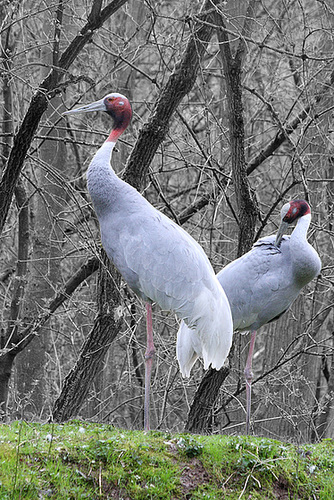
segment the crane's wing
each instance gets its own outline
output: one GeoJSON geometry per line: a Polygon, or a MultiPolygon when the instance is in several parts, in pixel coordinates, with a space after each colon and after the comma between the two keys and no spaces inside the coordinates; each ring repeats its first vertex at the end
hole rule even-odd
{"type": "Polygon", "coordinates": [[[291,257],[289,249],[289,236],[284,236],[279,250],[274,244],[275,236],[269,236],[258,241],[249,252],[231,263],[218,273],[217,277],[225,291],[231,306],[234,329],[239,330],[257,329],[261,326],[277,317],[287,309],[299,293],[293,282],[291,270],[291,257]]]}
{"type": "Polygon", "coordinates": [[[141,198],[140,203],[136,203],[135,210],[128,210],[118,218],[114,214],[112,219],[100,220],[102,243],[107,253],[132,289],[145,300],[157,302],[163,309],[172,310],[191,327],[197,328],[200,337],[205,368],[211,363],[213,367],[219,369],[223,364],[231,346],[233,331],[230,308],[226,297],[203,250],[188,233],[152,207],[145,199],[141,198]]]}

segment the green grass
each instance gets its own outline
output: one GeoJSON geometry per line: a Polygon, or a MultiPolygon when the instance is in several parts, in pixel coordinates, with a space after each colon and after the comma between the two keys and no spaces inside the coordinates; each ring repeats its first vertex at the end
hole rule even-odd
{"type": "Polygon", "coordinates": [[[163,499],[274,499],[305,499],[334,500],[334,440],[324,440],[319,444],[300,447],[268,439],[249,437],[175,435],[153,431],[147,434],[139,431],[126,431],[109,426],[74,421],[63,425],[53,424],[34,424],[18,421],[8,425],[0,425],[0,500],[29,499],[122,499],[126,500],[163,499]]]}

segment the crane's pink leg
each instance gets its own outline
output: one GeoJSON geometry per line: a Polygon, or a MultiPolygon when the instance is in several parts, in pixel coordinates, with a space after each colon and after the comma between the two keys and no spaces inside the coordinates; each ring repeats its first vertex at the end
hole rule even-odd
{"type": "Polygon", "coordinates": [[[152,312],[152,307],[150,303],[146,303],[147,325],[147,346],[145,354],[145,389],[144,412],[144,430],[147,431],[150,429],[150,388],[151,374],[154,356],[155,352],[155,348],[153,340],[152,312]]]}
{"type": "Polygon", "coordinates": [[[250,423],[251,405],[251,386],[253,377],[252,366],[252,359],[255,341],[256,335],[256,330],[251,332],[251,337],[249,351],[245,368],[244,372],[246,384],[246,434],[250,433],[249,432],[250,423]]]}

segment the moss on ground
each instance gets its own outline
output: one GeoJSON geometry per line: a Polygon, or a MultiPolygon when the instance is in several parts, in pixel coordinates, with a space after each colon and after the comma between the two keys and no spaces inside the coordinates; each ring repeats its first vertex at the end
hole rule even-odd
{"type": "Polygon", "coordinates": [[[263,499],[307,499],[332,500],[334,488],[334,441],[327,439],[318,444],[299,447],[289,444],[262,438],[239,436],[202,436],[151,431],[147,433],[117,429],[110,426],[74,421],[62,425],[29,423],[19,421],[0,425],[0,499],[67,499],[121,499],[125,500],[164,499],[263,499]]]}

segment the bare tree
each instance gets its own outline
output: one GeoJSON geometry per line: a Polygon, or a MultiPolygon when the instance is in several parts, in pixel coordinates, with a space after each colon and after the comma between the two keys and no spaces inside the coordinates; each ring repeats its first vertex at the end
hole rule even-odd
{"type": "MultiPolygon", "coordinates": [[[[237,19],[242,18],[244,22],[240,29],[237,47],[233,48],[226,30],[226,24],[221,12],[217,9],[215,20],[217,29],[220,54],[224,70],[227,101],[229,136],[231,152],[231,163],[237,209],[238,235],[238,245],[237,258],[249,250],[254,240],[255,227],[257,212],[257,205],[247,177],[244,144],[245,136],[242,97],[242,73],[246,51],[245,36],[250,37],[252,23],[256,15],[254,10],[255,2],[251,0],[246,6],[243,2],[236,3],[230,15],[237,19]]],[[[205,375],[197,391],[186,422],[186,429],[193,432],[202,432],[212,428],[210,417],[212,408],[218,397],[219,390],[229,373],[228,369],[224,367],[219,371],[210,369],[205,375]]],[[[231,358],[231,364],[235,363],[236,358],[240,355],[240,349],[234,349],[231,358]]]]}
{"type": "MultiPolygon", "coordinates": [[[[110,126],[109,117],[89,115],[67,122],[57,115],[65,107],[94,100],[113,90],[129,95],[134,110],[132,122],[113,154],[113,164],[121,177],[139,189],[152,204],[180,224],[204,247],[216,271],[245,251],[261,235],[276,231],[280,205],[295,197],[309,199],[313,215],[310,236],[323,261],[322,277],[310,285],[288,314],[258,335],[253,369],[255,373],[253,407],[254,430],[264,435],[294,438],[297,428],[301,440],[317,439],[332,432],[333,342],[332,332],[333,228],[330,216],[333,203],[333,144],[331,119],[333,82],[332,15],[327,3],[228,2],[201,0],[180,2],[140,0],[92,2],[89,12],[81,1],[50,3],[17,0],[1,12],[2,90],[3,102],[1,137],[0,226],[0,291],[1,309],[0,400],[9,417],[41,418],[53,407],[56,420],[78,415],[129,427],[141,427],[144,326],[142,305],[101,257],[98,225],[85,186],[85,171],[96,148],[100,146],[110,126]],[[34,374],[23,388],[23,370],[14,362],[20,352],[33,349],[33,341],[40,344],[41,375],[34,374]],[[37,256],[38,243],[48,242],[48,254],[37,256]],[[52,54],[52,61],[40,61],[41,50],[52,54]],[[66,144],[67,159],[55,159],[66,144]],[[50,34],[39,35],[50,19],[50,34]],[[40,207],[41,223],[36,220],[40,207]]],[[[182,429],[189,409],[188,427],[205,432],[243,432],[244,390],[243,373],[248,337],[236,334],[229,364],[221,373],[205,373],[198,362],[189,381],[181,379],[175,357],[176,319],[157,308],[154,313],[158,364],[152,382],[152,418],[157,428],[182,429]]]]}
{"type": "MultiPolygon", "coordinates": [[[[277,323],[271,326],[263,344],[261,342],[258,352],[262,354],[263,362],[262,367],[274,388],[274,377],[278,395],[268,411],[268,403],[264,404],[260,394],[264,394],[263,383],[259,388],[256,417],[262,432],[296,437],[296,427],[302,439],[318,438],[317,421],[323,410],[323,404],[319,395],[325,393],[326,409],[327,415],[331,406],[332,394],[323,389],[323,375],[320,363],[326,351],[331,358],[333,345],[328,336],[328,328],[323,329],[324,322],[328,321],[329,305],[334,301],[331,293],[328,301],[317,303],[300,297],[294,309],[297,315],[304,318],[303,325],[306,329],[305,334],[300,337],[300,324],[295,323],[295,328],[291,328],[291,317],[287,316],[277,323]],[[285,371],[287,373],[295,373],[292,384],[302,386],[303,404],[293,400],[290,386],[281,382],[280,378],[285,371]],[[310,359],[315,373],[319,373],[319,378],[306,386],[304,382],[309,376],[310,359]],[[291,401],[291,408],[283,410],[283,399],[291,401]],[[300,364],[300,369],[296,370],[293,363],[289,364],[289,358],[300,364]],[[278,355],[282,350],[286,356],[281,366],[282,358],[278,355]],[[281,418],[284,414],[292,417],[281,418]],[[273,373],[273,377],[268,376],[268,372],[273,373]],[[311,329],[312,337],[308,337],[311,329]],[[293,341],[295,336],[299,341],[293,341]],[[279,369],[284,364],[284,370],[279,369]],[[314,320],[318,315],[319,321],[314,320]],[[315,335],[319,340],[314,341],[315,335]],[[320,329],[320,336],[316,333],[320,329]]],[[[245,360],[245,344],[241,337],[235,339],[233,354],[230,357],[230,365],[236,381],[233,389],[225,389],[222,401],[213,412],[213,407],[219,396],[219,388],[230,372],[224,368],[220,374],[213,371],[206,373],[197,391],[189,413],[186,429],[197,432],[206,432],[212,429],[212,424],[221,415],[227,428],[240,430],[240,423],[235,427],[233,422],[242,422],[243,412],[239,410],[243,403],[239,396],[245,392],[242,379],[245,360]]],[[[308,92],[303,107],[291,121],[285,124],[280,120],[278,111],[263,95],[247,86],[246,89],[261,100],[271,115],[277,130],[276,134],[260,152],[249,161],[247,169],[243,170],[243,161],[238,158],[239,172],[245,172],[249,175],[276,152],[278,148],[287,143],[293,147],[294,155],[293,162],[300,162],[302,166],[298,176],[292,170],[292,181],[284,193],[285,197],[297,184],[303,185],[303,197],[309,200],[311,192],[317,205],[316,185],[311,191],[305,174],[306,166],[298,152],[298,142],[290,137],[303,122],[307,122],[307,127],[314,123],[314,116],[327,114],[330,107],[328,96],[333,85],[333,73],[330,68],[329,75],[321,86],[308,92]]],[[[229,74],[234,71],[232,67],[228,68],[227,64],[230,44],[225,30],[219,37],[225,44],[222,49],[226,79],[230,82],[229,74]]],[[[286,46],[286,53],[294,81],[300,91],[302,79],[295,66],[294,54],[286,46]]],[[[233,137],[238,136],[230,123],[231,145],[231,163],[237,155],[233,148],[233,137]]],[[[255,237],[248,230],[255,226],[248,222],[244,230],[246,237],[255,237]]],[[[318,294],[323,297],[324,288],[317,283],[318,294]]],[[[238,110],[230,109],[230,115],[237,119],[238,110]]],[[[272,208],[277,205],[283,196],[275,198],[272,208]]],[[[249,34],[244,35],[243,41],[250,40],[249,34]]],[[[239,109],[243,108],[239,91],[239,109]]],[[[231,99],[227,88],[227,100],[231,99]]],[[[283,35],[282,31],[279,23],[279,33],[283,35]]],[[[238,185],[235,181],[235,189],[238,190],[238,185]]]]}
{"type": "MultiPolygon", "coordinates": [[[[1,212],[1,230],[3,229],[9,210],[14,192],[27,154],[43,114],[47,110],[49,101],[59,90],[58,86],[64,74],[64,70],[69,67],[92,36],[93,32],[99,28],[126,0],[112,2],[101,11],[101,2],[94,2],[92,9],[88,17],[88,21],[77,36],[59,56],[59,38],[63,7],[61,2],[56,13],[56,27],[53,41],[52,62],[45,61],[45,65],[52,68],[42,81],[37,91],[32,98],[29,107],[15,136],[2,177],[0,184],[1,212]]],[[[25,338],[26,332],[25,327],[29,321],[29,317],[36,317],[38,311],[34,310],[36,302],[40,300],[45,301],[50,295],[50,287],[48,292],[42,291],[40,299],[34,294],[28,310],[22,311],[24,286],[19,285],[20,297],[14,296],[12,303],[12,318],[2,343],[4,349],[1,357],[0,374],[4,385],[1,389],[2,398],[0,402],[1,408],[6,409],[8,381],[10,377],[14,360],[17,354],[33,339],[32,334],[25,338]],[[20,321],[23,315],[23,328],[20,328],[20,321]]],[[[38,264],[43,262],[47,269],[55,263],[53,254],[45,255],[42,240],[45,236],[44,232],[47,222],[45,214],[37,217],[41,228],[36,231],[40,233],[34,242],[40,247],[35,256],[38,264]]],[[[9,49],[9,41],[12,37],[11,29],[13,21],[7,17],[4,21],[9,24],[3,28],[6,45],[6,51],[4,60],[5,68],[8,72],[11,64],[8,57],[9,49]]],[[[62,146],[62,142],[55,146],[57,154],[44,146],[45,162],[54,161],[62,163],[64,161],[58,154],[62,146]]],[[[34,353],[32,357],[39,365],[43,364],[40,359],[45,351],[43,344],[38,354],[34,353]]],[[[36,274],[43,277],[44,283],[49,285],[51,276],[48,277],[48,271],[42,272],[40,268],[36,274]]],[[[31,380],[31,376],[24,379],[23,374],[28,367],[21,363],[23,370],[18,378],[22,381],[31,380]]],[[[29,223],[27,216],[20,230],[27,234],[29,223]]],[[[17,268],[17,272],[21,280],[28,269],[22,270],[22,266],[17,268]]],[[[48,201],[44,198],[41,204],[50,209],[49,202],[55,199],[53,195],[48,201]]],[[[57,184],[53,179],[49,185],[53,191],[57,184]]],[[[40,290],[40,284],[30,282],[32,287],[40,290]]],[[[30,329],[36,333],[34,322],[30,322],[30,329]]],[[[19,5],[14,13],[19,17],[19,5]]],[[[36,365],[33,365],[32,372],[36,372],[36,365]]],[[[8,123],[8,108],[5,118],[8,123]]],[[[49,134],[47,142],[53,137],[49,134]]],[[[27,261],[27,252],[23,259],[27,261]]],[[[44,182],[42,178],[36,182],[44,182]]],[[[11,104],[7,98],[8,107],[11,104]]],[[[23,391],[29,390],[24,386],[23,391]]],[[[9,82],[4,88],[5,92],[9,82]]],[[[51,193],[46,193],[47,198],[51,193]]],[[[54,241],[53,236],[50,241],[54,241]]]]}

